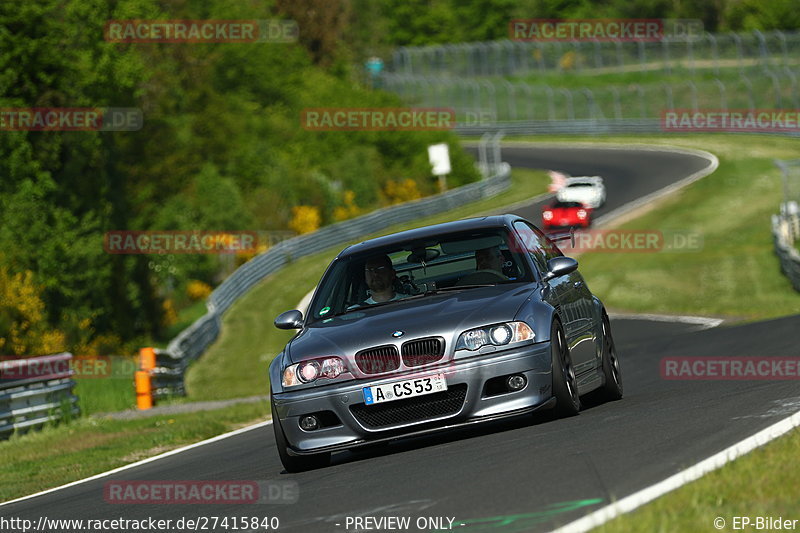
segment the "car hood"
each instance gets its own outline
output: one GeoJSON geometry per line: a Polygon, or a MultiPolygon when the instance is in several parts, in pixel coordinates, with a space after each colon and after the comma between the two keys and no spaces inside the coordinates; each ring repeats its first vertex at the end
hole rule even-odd
{"type": "Polygon", "coordinates": [[[467,289],[438,294],[361,310],[354,310],[344,315],[316,322],[296,336],[287,346],[286,352],[292,362],[320,356],[334,355],[349,359],[359,350],[382,345],[397,344],[420,337],[441,336],[445,338],[446,354],[452,353],[453,343],[462,331],[484,325],[513,320],[520,308],[532,293],[536,285],[526,283],[467,289]],[[399,339],[391,335],[397,331],[403,331],[399,339]]]}

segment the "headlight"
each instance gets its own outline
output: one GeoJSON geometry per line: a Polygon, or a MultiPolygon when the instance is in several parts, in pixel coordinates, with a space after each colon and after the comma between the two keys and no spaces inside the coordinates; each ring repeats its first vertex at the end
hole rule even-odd
{"type": "Polygon", "coordinates": [[[492,328],[490,331],[490,336],[493,344],[498,345],[504,345],[509,343],[512,337],[512,333],[510,328],[506,325],[502,325],[492,328]]]}
{"type": "Polygon", "coordinates": [[[467,350],[474,351],[486,345],[502,346],[518,342],[534,339],[534,333],[530,327],[524,322],[517,321],[483,327],[465,331],[460,335],[456,344],[456,350],[467,350]]]}
{"type": "Polygon", "coordinates": [[[346,368],[343,360],[338,357],[329,357],[307,360],[297,364],[290,365],[284,369],[282,377],[282,385],[285,387],[298,385],[312,382],[320,378],[324,378],[331,379],[337,377],[344,372],[346,368]]]}

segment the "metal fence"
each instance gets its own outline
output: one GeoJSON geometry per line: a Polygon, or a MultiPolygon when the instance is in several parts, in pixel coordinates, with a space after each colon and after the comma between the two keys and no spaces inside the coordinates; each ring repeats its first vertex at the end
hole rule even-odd
{"type": "Polygon", "coordinates": [[[72,392],[76,382],[72,379],[73,372],[70,365],[72,353],[59,354],[28,359],[11,359],[0,362],[0,438],[4,439],[9,437],[15,432],[25,431],[55,421],[79,416],[78,399],[72,392]]]}
{"type": "Polygon", "coordinates": [[[800,160],[775,160],[776,165],[781,169],[784,195],[784,201],[781,205],[779,214],[772,216],[772,229],[775,251],[779,258],[782,272],[789,278],[795,290],[800,291],[800,254],[797,249],[800,242],[800,160]]]}
{"type": "Polygon", "coordinates": [[[389,72],[406,75],[445,76],[456,78],[498,76],[523,76],[529,74],[543,74],[573,72],[609,73],[655,71],[670,73],[675,69],[687,69],[692,75],[698,70],[710,70],[717,74],[724,68],[737,68],[741,70],[755,66],[774,68],[795,67],[800,63],[800,32],[765,32],[755,31],[751,33],[701,34],[689,37],[666,37],[658,42],[611,42],[589,41],[555,42],[522,42],[509,40],[398,48],[394,53],[388,68],[389,72]]]}
{"type": "Polygon", "coordinates": [[[450,78],[442,76],[410,76],[402,74],[385,74],[384,87],[388,90],[397,93],[408,105],[454,108],[460,127],[481,128],[499,122],[545,121],[550,122],[583,120],[610,121],[660,119],[666,109],[711,110],[800,108],[800,68],[766,68],[739,73],[732,77],[698,80],[686,79],[679,82],[635,83],[590,88],[586,87],[567,88],[522,81],[513,82],[506,79],[488,79],[450,78]]]}
{"type": "Polygon", "coordinates": [[[511,184],[510,167],[500,161],[499,142],[500,136],[494,135],[485,138],[480,149],[485,156],[482,170],[492,175],[492,177],[436,195],[400,205],[383,208],[353,219],[326,226],[314,232],[283,241],[244,264],[215,289],[207,300],[208,312],[172,340],[165,350],[158,350],[156,367],[152,374],[154,397],[185,394],[182,376],[189,363],[198,358],[217,337],[221,329],[221,318],[234,302],[267,276],[276,272],[296,259],[348,243],[396,224],[440,213],[480,199],[491,197],[507,189],[511,184]]]}

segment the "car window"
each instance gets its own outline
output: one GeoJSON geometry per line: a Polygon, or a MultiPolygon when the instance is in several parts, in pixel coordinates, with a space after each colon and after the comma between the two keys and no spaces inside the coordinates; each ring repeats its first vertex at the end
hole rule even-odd
{"type": "Polygon", "coordinates": [[[354,310],[392,303],[410,298],[424,298],[446,289],[533,281],[533,274],[524,258],[525,251],[508,243],[516,241],[507,228],[488,228],[474,231],[440,235],[423,240],[409,241],[383,247],[377,247],[335,260],[322,279],[309,309],[309,314],[312,321],[349,313],[354,310]]]}
{"type": "Polygon", "coordinates": [[[524,221],[518,221],[513,224],[525,248],[542,274],[548,270],[547,265],[547,260],[564,255],[560,251],[548,237],[536,227],[524,221]]]}

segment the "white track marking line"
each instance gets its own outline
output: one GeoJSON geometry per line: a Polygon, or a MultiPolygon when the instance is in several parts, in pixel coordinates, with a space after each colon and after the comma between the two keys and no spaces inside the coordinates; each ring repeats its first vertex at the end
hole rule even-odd
{"type": "Polygon", "coordinates": [[[701,326],[701,330],[713,328],[724,322],[724,319],[698,316],[676,315],[640,314],[629,314],[609,313],[609,318],[617,320],[643,320],[663,322],[674,322],[691,324],[695,324],[701,326]]]}
{"type": "Polygon", "coordinates": [[[237,435],[272,424],[272,419],[226,433],[192,444],[179,448],[148,458],[79,480],[33,494],[8,501],[0,503],[0,507],[26,500],[98,479],[106,477],[113,474],[127,470],[199,447],[219,441],[237,435]]]}
{"type": "Polygon", "coordinates": [[[582,518],[567,524],[553,531],[552,533],[582,533],[601,525],[623,514],[631,511],[663,495],[700,478],[705,475],[787,433],[800,425],[800,411],[758,432],[678,473],[607,506],[597,510],[582,518]]]}

